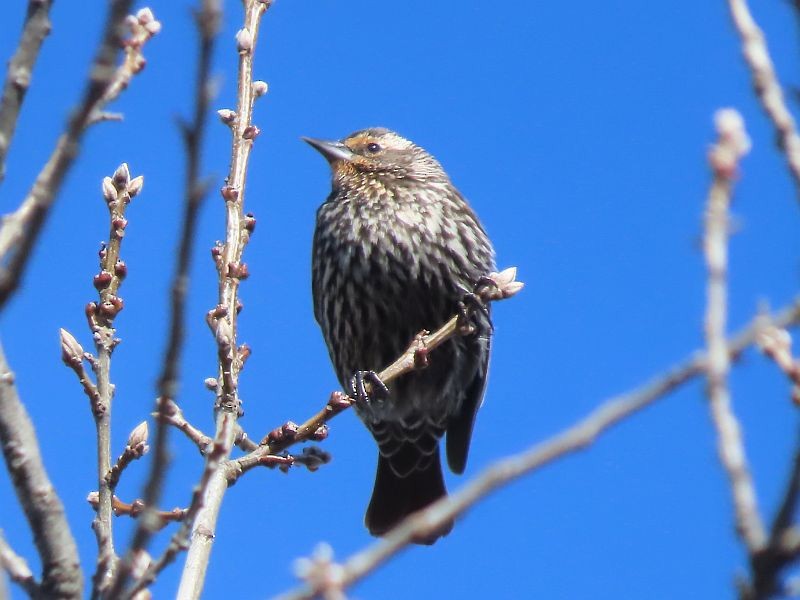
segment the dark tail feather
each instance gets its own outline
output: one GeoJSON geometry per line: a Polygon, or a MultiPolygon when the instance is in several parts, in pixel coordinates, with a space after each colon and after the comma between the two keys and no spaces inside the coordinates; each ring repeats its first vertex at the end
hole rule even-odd
{"type": "MultiPolygon", "coordinates": [[[[365,516],[365,524],[372,535],[380,536],[385,534],[408,515],[427,506],[446,495],[446,492],[437,448],[436,454],[424,470],[415,470],[405,477],[398,477],[391,468],[388,459],[379,455],[376,477],[371,500],[365,516]]],[[[428,545],[432,544],[439,538],[449,533],[453,526],[452,520],[441,529],[414,540],[415,543],[428,545]]]]}

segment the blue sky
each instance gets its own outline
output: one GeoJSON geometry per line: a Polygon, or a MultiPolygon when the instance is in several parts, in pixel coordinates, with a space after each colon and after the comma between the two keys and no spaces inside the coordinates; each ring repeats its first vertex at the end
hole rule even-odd
{"type": "MultiPolygon", "coordinates": [[[[478,420],[466,475],[447,479],[452,490],[500,457],[519,451],[572,423],[605,398],[636,386],[701,346],[705,275],[699,240],[709,176],[706,160],[715,109],[732,105],[742,111],[754,144],[737,187],[730,271],[732,328],[745,323],[761,303],[782,306],[797,292],[800,208],[772,130],[754,97],[724,2],[504,3],[424,2],[378,3],[367,0],[278,0],[264,19],[255,74],[270,83],[270,93],[256,105],[256,123],[262,131],[252,156],[246,201],[259,223],[246,257],[252,275],[242,288],[241,339],[254,348],[241,382],[246,431],[256,438],[288,419],[302,421],[323,404],[336,383],[310,304],[310,249],[315,210],[330,190],[327,166],[298,136],[337,138],[362,127],[381,125],[395,129],[435,154],[482,219],[496,246],[499,266],[517,265],[526,288],[518,297],[495,308],[496,335],[489,390],[478,420]]],[[[734,534],[728,485],[718,463],[702,385],[696,381],[613,431],[592,447],[499,492],[465,516],[450,536],[431,548],[412,548],[352,591],[355,598],[620,598],[731,597],[733,578],[747,563],[734,534]]],[[[96,552],[85,495],[95,487],[93,424],[83,392],[59,358],[58,327],[65,327],[90,347],[82,306],[94,298],[97,244],[108,235],[99,181],[124,161],[147,182],[131,207],[123,252],[130,273],[121,291],[126,307],[116,324],[123,343],[115,354],[114,454],[119,454],[129,431],[151,411],[163,342],[168,289],[180,202],[183,162],[174,116],[189,114],[195,49],[189,1],[151,3],[164,31],[147,47],[148,66],[113,108],[125,113],[125,122],[101,124],[90,132],[36,251],[23,288],[0,320],[3,343],[40,436],[47,468],[64,500],[87,568],[96,552]]],[[[342,558],[372,541],[361,524],[374,474],[375,448],[353,413],[338,416],[324,445],[334,461],[317,473],[254,471],[229,491],[220,520],[205,597],[268,597],[293,585],[292,562],[326,540],[342,558]]],[[[82,86],[106,4],[87,1],[82,9],[60,1],[53,8],[54,29],[40,58],[0,192],[3,212],[15,207],[46,158],[82,86]]],[[[767,360],[751,350],[732,378],[735,406],[741,419],[762,509],[772,517],[799,433],[787,382],[767,360]]],[[[223,203],[215,193],[203,208],[189,307],[190,329],[179,401],[195,424],[210,432],[212,399],[201,382],[215,373],[213,341],[202,319],[216,299],[215,272],[207,250],[223,233],[223,203]]],[[[753,6],[788,94],[800,81],[800,30],[790,3],[771,0],[753,6]]],[[[184,505],[202,465],[194,448],[173,432],[173,459],[164,507],[184,505]]],[[[235,32],[241,21],[239,2],[229,2],[215,69],[219,77],[218,109],[234,105],[235,32]]],[[[0,525],[16,549],[33,559],[33,548],[6,477],[0,476],[0,525]]],[[[218,188],[228,168],[229,132],[214,119],[203,164],[218,188]]],[[[9,3],[0,30],[0,56],[8,57],[16,40],[24,3],[9,3]]],[[[127,470],[118,492],[125,501],[139,496],[145,464],[127,470]]],[[[158,598],[173,595],[179,570],[173,566],[154,589],[158,598]]],[[[117,520],[118,544],[125,545],[131,523],[117,520]]]]}

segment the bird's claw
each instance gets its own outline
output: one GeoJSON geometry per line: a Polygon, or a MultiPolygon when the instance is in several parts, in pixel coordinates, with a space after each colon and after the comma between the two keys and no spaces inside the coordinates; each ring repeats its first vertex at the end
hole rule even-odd
{"type": "MultiPolygon", "coordinates": [[[[467,292],[462,298],[458,305],[458,327],[462,335],[467,335],[472,333],[476,330],[476,326],[472,319],[472,314],[480,311],[490,323],[490,316],[488,307],[477,293],[471,292],[467,292]]],[[[481,286],[480,282],[475,290],[481,286]]]]}
{"type": "Polygon", "coordinates": [[[358,403],[367,404],[373,400],[383,400],[388,398],[390,392],[388,388],[375,371],[356,371],[350,382],[350,391],[352,395],[358,403]],[[370,391],[367,390],[366,384],[370,384],[370,391]]]}

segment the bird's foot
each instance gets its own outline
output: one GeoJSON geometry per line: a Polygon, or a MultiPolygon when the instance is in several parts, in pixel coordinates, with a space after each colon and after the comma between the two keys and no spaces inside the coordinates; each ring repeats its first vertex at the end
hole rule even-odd
{"type": "Polygon", "coordinates": [[[481,276],[477,281],[472,292],[465,293],[458,305],[459,315],[458,326],[462,335],[468,335],[472,333],[476,330],[476,325],[472,319],[473,313],[478,312],[482,313],[491,327],[491,320],[488,305],[484,298],[485,291],[497,288],[497,283],[491,276],[481,276]]]}
{"type": "Polygon", "coordinates": [[[382,401],[388,398],[390,393],[388,388],[375,371],[356,371],[350,382],[350,389],[351,395],[355,398],[357,403],[364,404],[368,404],[374,400],[382,401]],[[366,389],[369,384],[370,390],[366,389]]]}
{"type": "Polygon", "coordinates": [[[478,294],[471,292],[467,292],[458,304],[458,320],[457,325],[461,335],[468,335],[474,332],[477,328],[471,316],[476,312],[480,312],[485,316],[487,321],[491,323],[488,306],[482,300],[478,294]]]}

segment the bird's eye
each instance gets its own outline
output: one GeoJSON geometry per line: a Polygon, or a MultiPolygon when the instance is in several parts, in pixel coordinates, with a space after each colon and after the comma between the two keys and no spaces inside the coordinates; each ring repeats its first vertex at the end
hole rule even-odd
{"type": "Polygon", "coordinates": [[[369,153],[374,154],[380,152],[382,148],[379,144],[374,142],[371,142],[367,144],[366,148],[369,153]]]}

